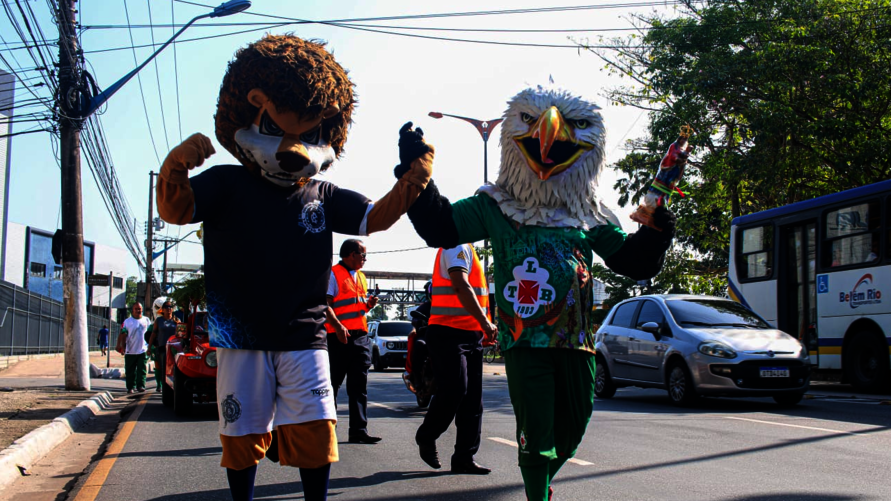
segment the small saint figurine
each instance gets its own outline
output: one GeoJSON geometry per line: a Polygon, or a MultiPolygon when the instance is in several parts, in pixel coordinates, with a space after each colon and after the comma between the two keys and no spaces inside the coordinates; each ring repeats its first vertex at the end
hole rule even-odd
{"type": "Polygon", "coordinates": [[[678,139],[672,143],[669,149],[661,161],[659,171],[645,196],[644,201],[630,217],[634,221],[657,230],[662,231],[654,224],[652,215],[656,208],[665,205],[672,194],[676,191],[683,196],[683,194],[676,186],[683,174],[690,154],[693,148],[687,141],[693,130],[688,124],[681,127],[678,139]]]}

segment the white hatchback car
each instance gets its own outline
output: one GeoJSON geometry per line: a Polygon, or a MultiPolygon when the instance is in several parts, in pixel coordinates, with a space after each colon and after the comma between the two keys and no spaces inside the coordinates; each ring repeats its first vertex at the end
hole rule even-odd
{"type": "Polygon", "coordinates": [[[370,322],[368,335],[372,342],[372,363],[374,371],[380,372],[389,367],[395,367],[404,368],[407,355],[407,345],[408,337],[413,328],[410,321],[384,321],[370,322]]]}
{"type": "Polygon", "coordinates": [[[709,296],[675,295],[647,295],[626,300],[613,307],[596,335],[596,361],[595,394],[601,398],[611,398],[619,387],[631,386],[666,389],[671,400],[678,405],[689,404],[699,395],[730,396],[770,396],[782,405],[795,405],[801,400],[809,385],[811,368],[807,351],[797,339],[773,328],[757,315],[742,305],[731,300],[709,296]]]}

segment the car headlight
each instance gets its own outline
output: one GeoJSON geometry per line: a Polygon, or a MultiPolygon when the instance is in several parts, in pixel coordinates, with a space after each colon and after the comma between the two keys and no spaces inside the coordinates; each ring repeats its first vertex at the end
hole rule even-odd
{"type": "Polygon", "coordinates": [[[212,350],[207,354],[205,358],[205,362],[207,366],[213,368],[217,367],[217,352],[216,350],[212,350]]]}
{"type": "Polygon", "coordinates": [[[394,349],[395,347],[395,343],[393,342],[387,342],[386,344],[386,348],[389,349],[394,349]]]}
{"type": "Polygon", "coordinates": [[[711,341],[701,343],[698,348],[701,353],[714,357],[730,359],[734,358],[738,355],[732,348],[722,343],[711,341]]]}

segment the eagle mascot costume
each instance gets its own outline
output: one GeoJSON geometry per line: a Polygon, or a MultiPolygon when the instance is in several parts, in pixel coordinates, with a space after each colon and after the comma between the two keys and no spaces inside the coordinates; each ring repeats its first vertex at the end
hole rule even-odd
{"type": "Polygon", "coordinates": [[[433,150],[408,123],[399,132],[399,178],[391,191],[375,202],[360,194],[313,178],[342,154],[356,100],[349,76],[322,44],[292,36],[268,36],[238,51],[229,65],[221,86],[215,120],[217,140],[240,162],[236,165],[217,165],[189,178],[189,172],[215,152],[208,137],[194,134],[170,152],[162,165],[157,191],[158,213],[172,224],[203,223],[207,304],[211,344],[218,348],[217,396],[220,409],[219,433],[232,497],[237,501],[252,499],[257,465],[264,456],[300,470],[305,500],[326,500],[331,462],[339,460],[335,432],[336,414],[326,349],[326,293],[331,270],[332,232],[359,236],[387,229],[406,211],[428,184],[432,170],[433,150]]]}
{"type": "Polygon", "coordinates": [[[645,227],[627,236],[598,197],[598,181],[604,159],[605,130],[599,106],[567,91],[550,86],[525,89],[512,98],[503,117],[501,138],[502,158],[497,183],[481,187],[474,196],[452,203],[440,194],[432,180],[408,213],[417,232],[432,247],[448,248],[489,238],[495,261],[495,311],[506,368],[510,397],[515,413],[520,467],[529,501],[545,501],[553,494],[550,484],[558,470],[574,454],[583,437],[593,409],[595,381],[595,355],[592,284],[589,271],[595,252],[612,271],[640,281],[657,275],[674,235],[675,217],[663,206],[655,211],[654,220],[660,230],[645,227]]]}

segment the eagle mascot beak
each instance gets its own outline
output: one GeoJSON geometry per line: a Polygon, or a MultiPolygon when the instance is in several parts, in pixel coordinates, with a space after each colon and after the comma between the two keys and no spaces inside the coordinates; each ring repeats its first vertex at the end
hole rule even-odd
{"type": "Polygon", "coordinates": [[[566,170],[585,152],[595,148],[592,144],[576,139],[574,127],[566,123],[562,115],[555,106],[550,106],[537,120],[530,128],[527,133],[514,138],[528,165],[536,174],[541,181],[545,181],[551,177],[566,170]]]}

